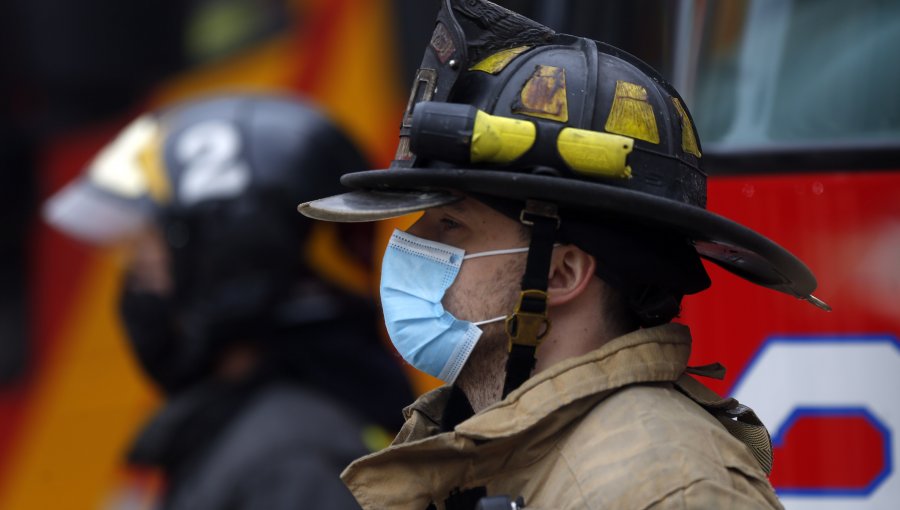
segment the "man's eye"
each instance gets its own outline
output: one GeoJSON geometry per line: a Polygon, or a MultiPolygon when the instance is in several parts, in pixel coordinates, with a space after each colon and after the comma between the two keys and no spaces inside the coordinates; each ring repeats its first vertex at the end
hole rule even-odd
{"type": "Polygon", "coordinates": [[[444,217],[445,218],[441,218],[440,223],[442,230],[446,231],[455,229],[460,227],[461,225],[457,222],[452,219],[444,217]]]}

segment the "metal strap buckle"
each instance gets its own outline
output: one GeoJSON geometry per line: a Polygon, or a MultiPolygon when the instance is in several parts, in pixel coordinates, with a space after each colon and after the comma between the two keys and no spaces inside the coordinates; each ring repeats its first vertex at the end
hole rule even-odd
{"type": "Polygon", "coordinates": [[[558,214],[558,210],[556,205],[552,203],[535,200],[526,200],[526,205],[524,209],[520,211],[520,222],[527,226],[533,226],[534,222],[526,218],[529,216],[538,216],[550,219],[555,219],[557,224],[556,227],[558,230],[561,224],[561,220],[558,214]]]}
{"type": "Polygon", "coordinates": [[[545,307],[542,313],[530,312],[521,310],[523,300],[527,298],[538,299],[547,302],[547,292],[538,290],[526,290],[521,292],[519,300],[512,314],[506,320],[505,326],[509,341],[508,348],[511,352],[513,344],[530,346],[536,349],[549,332],[551,327],[551,322],[547,316],[545,307]]]}

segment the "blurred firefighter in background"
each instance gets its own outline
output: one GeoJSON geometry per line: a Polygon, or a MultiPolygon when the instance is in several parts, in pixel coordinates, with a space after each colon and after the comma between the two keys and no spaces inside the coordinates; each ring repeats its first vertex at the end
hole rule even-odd
{"type": "Polygon", "coordinates": [[[376,316],[369,301],[343,289],[302,257],[312,238],[331,241],[332,259],[365,257],[371,231],[361,228],[329,236],[320,235],[324,226],[297,217],[295,204],[336,190],[339,175],[334,170],[366,169],[366,162],[347,137],[312,107],[288,97],[216,96],[139,117],[98,155],[82,176],[51,198],[44,210],[48,222],[72,236],[92,243],[124,245],[127,256],[120,301],[121,319],[137,361],[166,396],[166,403],[139,433],[127,457],[131,465],[161,468],[167,477],[161,509],[219,509],[358,508],[337,474],[352,460],[371,451],[378,430],[400,428],[400,409],[413,399],[400,366],[378,338],[376,316]]]}

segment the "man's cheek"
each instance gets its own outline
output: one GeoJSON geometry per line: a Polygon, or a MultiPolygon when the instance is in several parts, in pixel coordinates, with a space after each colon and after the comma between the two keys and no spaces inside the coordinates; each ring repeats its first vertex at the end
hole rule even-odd
{"type": "Polygon", "coordinates": [[[464,293],[461,291],[462,285],[458,278],[447,290],[442,300],[442,304],[445,310],[449,312],[458,319],[467,320],[466,311],[466,301],[464,293]]]}

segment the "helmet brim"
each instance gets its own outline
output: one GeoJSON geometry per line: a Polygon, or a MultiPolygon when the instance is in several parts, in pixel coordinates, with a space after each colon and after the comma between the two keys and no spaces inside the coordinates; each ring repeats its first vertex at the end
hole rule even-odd
{"type": "Polygon", "coordinates": [[[802,299],[809,299],[817,284],[815,277],[805,264],[785,249],[764,236],[742,225],[704,209],[681,202],[609,185],[542,175],[523,174],[477,169],[418,169],[414,168],[358,172],[344,175],[340,182],[358,191],[301,204],[298,209],[305,215],[317,219],[343,222],[380,220],[448,204],[460,199],[459,194],[481,194],[520,200],[526,198],[556,202],[568,208],[609,217],[611,221],[621,220],[679,232],[692,241],[700,256],[753,283],[802,299]]]}
{"type": "Polygon", "coordinates": [[[51,226],[64,233],[81,241],[101,245],[113,244],[139,232],[149,223],[152,217],[142,199],[121,197],[108,192],[94,185],[87,179],[82,177],[76,180],[53,195],[44,205],[42,211],[43,219],[51,226]]]}
{"type": "Polygon", "coordinates": [[[365,222],[389,219],[457,202],[464,197],[445,191],[422,191],[410,190],[392,191],[363,189],[300,204],[297,211],[313,219],[336,222],[365,222]]]}

